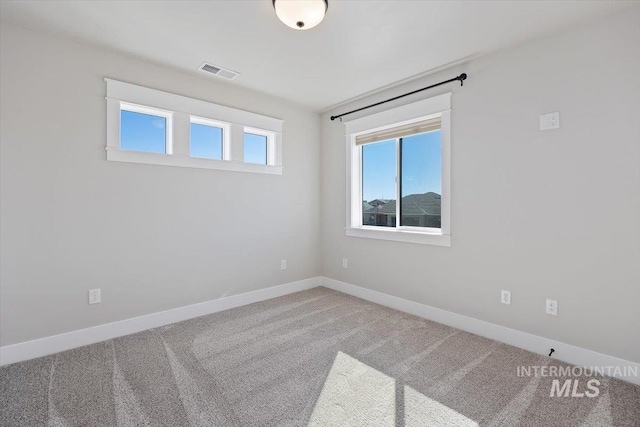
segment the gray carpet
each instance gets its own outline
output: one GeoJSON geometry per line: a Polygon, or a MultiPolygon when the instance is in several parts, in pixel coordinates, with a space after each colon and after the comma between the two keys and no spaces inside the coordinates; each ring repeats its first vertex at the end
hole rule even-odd
{"type": "Polygon", "coordinates": [[[227,426],[464,426],[640,426],[640,387],[615,379],[598,377],[601,384],[598,398],[549,397],[552,377],[517,377],[517,366],[567,366],[548,358],[320,287],[309,290],[25,362],[0,368],[0,426],[227,426]]]}

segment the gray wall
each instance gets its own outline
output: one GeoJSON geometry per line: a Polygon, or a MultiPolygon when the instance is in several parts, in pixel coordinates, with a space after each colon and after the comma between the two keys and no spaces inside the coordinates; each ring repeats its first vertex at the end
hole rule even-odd
{"type": "Polygon", "coordinates": [[[465,65],[333,110],[332,115],[466,72],[470,75],[463,88],[455,85],[430,92],[430,96],[453,89],[452,138],[452,248],[345,237],[345,154],[344,125],[322,118],[322,214],[323,274],[331,278],[640,363],[640,15],[637,9],[570,32],[517,47],[473,61],[465,65]],[[542,132],[538,130],[538,114],[554,111],[561,112],[561,129],[542,132]],[[544,306],[547,297],[559,300],[559,317],[545,315],[544,306]],[[512,306],[501,305],[499,298],[500,289],[512,290],[512,306]],[[349,259],[349,269],[341,269],[342,257],[349,259]]]}
{"type": "Polygon", "coordinates": [[[470,75],[463,89],[452,85],[428,96],[453,89],[452,178],[452,248],[345,237],[345,151],[342,125],[290,103],[241,88],[3,24],[0,36],[0,235],[0,345],[6,345],[315,276],[319,274],[640,363],[640,13],[636,10],[568,33],[504,51],[337,109],[341,112],[466,71],[470,75]],[[105,162],[105,76],[284,119],[284,176],[276,176],[105,162]],[[552,111],[561,111],[561,129],[539,132],[538,114],[552,111]],[[103,304],[87,306],[87,289],[102,287],[103,304]],[[544,314],[544,298],[559,299],[559,317],[544,314]],[[499,289],[512,290],[512,306],[499,304],[499,289]],[[279,259],[288,259],[288,269],[280,272],[279,259]],[[341,269],[341,258],[349,258],[349,269],[341,269]]]}
{"type": "Polygon", "coordinates": [[[2,24],[0,37],[1,209],[0,345],[6,345],[316,276],[320,273],[319,215],[320,145],[319,115],[290,103],[209,78],[186,74],[109,52],[2,24]],[[105,89],[104,76],[284,119],[284,176],[279,176],[110,162],[105,161],[105,89]],[[87,305],[87,289],[102,288],[102,305],[87,305]],[[288,270],[280,271],[280,259],[288,259],[288,270]]]}

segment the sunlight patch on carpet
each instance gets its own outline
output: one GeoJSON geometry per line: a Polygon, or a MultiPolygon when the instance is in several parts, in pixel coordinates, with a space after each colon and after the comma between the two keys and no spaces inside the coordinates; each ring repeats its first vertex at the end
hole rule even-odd
{"type": "Polygon", "coordinates": [[[315,407],[308,425],[313,427],[346,425],[350,426],[391,427],[395,426],[395,383],[394,379],[343,353],[338,352],[315,407]]]}
{"type": "Polygon", "coordinates": [[[477,423],[452,409],[420,393],[409,386],[404,386],[405,422],[405,427],[422,427],[426,425],[436,427],[478,427],[477,423]]]}
{"type": "MultiPolygon", "coordinates": [[[[308,426],[394,427],[396,418],[396,380],[344,353],[338,352],[324,385],[309,422],[308,426]]],[[[478,427],[477,423],[443,404],[424,395],[409,386],[404,386],[404,422],[406,427],[430,426],[437,427],[478,427]]]]}

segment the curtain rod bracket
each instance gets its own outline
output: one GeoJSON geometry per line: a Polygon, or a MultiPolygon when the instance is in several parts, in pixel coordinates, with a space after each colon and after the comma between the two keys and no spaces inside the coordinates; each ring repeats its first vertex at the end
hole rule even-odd
{"type": "Polygon", "coordinates": [[[347,115],[367,109],[389,102],[429,89],[449,83],[456,81],[460,81],[461,87],[467,78],[467,73],[463,73],[458,76],[445,81],[440,82],[417,90],[382,101],[363,107],[341,114],[340,115],[330,116],[330,120],[333,121],[339,117],[342,123],[342,117],[347,115]]]}

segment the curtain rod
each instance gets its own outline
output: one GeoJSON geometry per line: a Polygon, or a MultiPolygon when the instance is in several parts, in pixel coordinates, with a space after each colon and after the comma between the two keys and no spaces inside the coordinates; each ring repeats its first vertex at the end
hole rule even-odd
{"type": "Polygon", "coordinates": [[[445,81],[440,82],[417,90],[382,101],[363,107],[354,110],[338,115],[329,117],[333,121],[338,118],[357,112],[390,102],[419,92],[433,88],[456,81],[460,81],[461,86],[463,86],[463,82],[467,77],[466,73],[459,74],[460,75],[445,81]]]}

